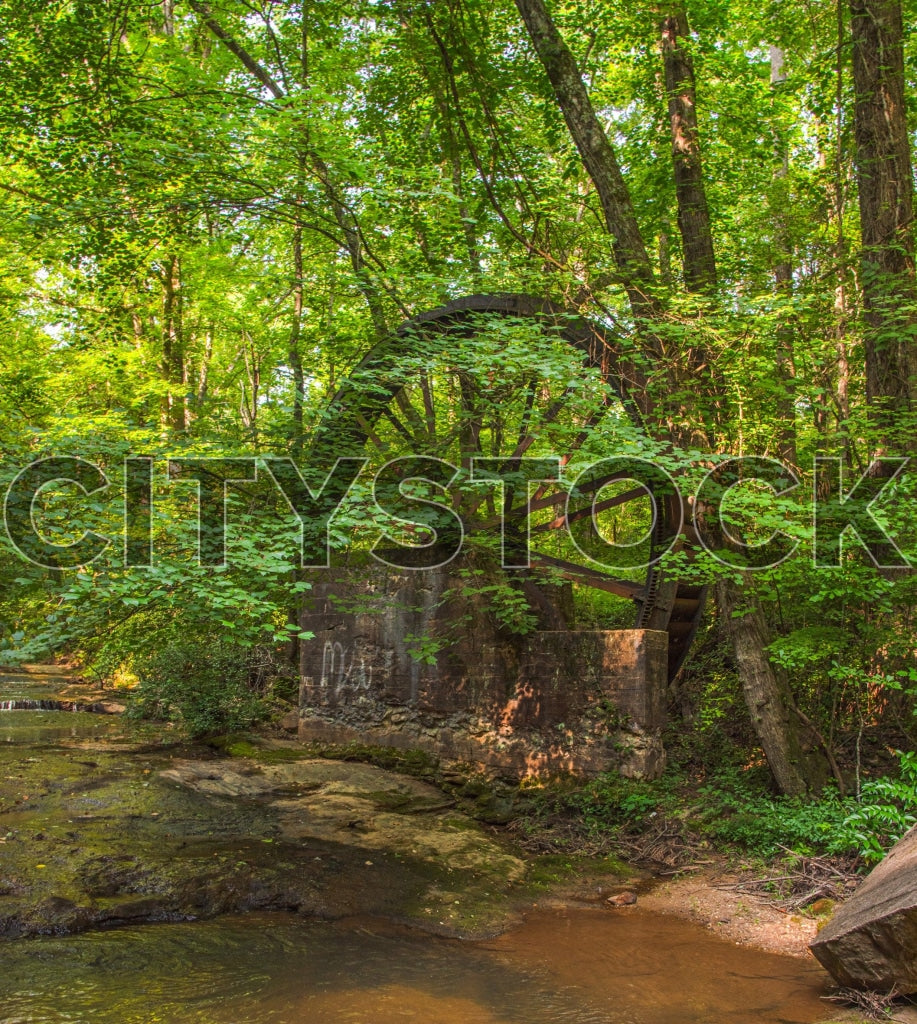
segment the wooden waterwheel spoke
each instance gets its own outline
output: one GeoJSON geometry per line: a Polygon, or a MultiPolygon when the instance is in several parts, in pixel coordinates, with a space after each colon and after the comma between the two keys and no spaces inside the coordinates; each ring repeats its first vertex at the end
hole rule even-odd
{"type": "Polygon", "coordinates": [[[406,388],[402,388],[394,396],[396,403],[403,414],[408,425],[413,428],[414,441],[418,441],[436,435],[429,435],[425,420],[414,406],[409,397],[406,388]]]}
{"type": "MultiPolygon", "coordinates": [[[[528,513],[545,509],[566,502],[570,496],[570,492],[562,489],[537,499],[533,497],[527,504],[510,509],[506,514],[507,519],[520,519],[528,513]]],[[[631,478],[625,473],[617,473],[605,476],[596,481],[577,486],[577,495],[585,495],[596,492],[609,483],[631,478]]],[[[482,529],[493,528],[501,523],[499,519],[493,519],[481,524],[482,529]]],[[[645,489],[641,488],[641,494],[646,494],[645,489]]],[[[544,490],[540,486],[539,491],[544,490]]]]}
{"type": "Polygon", "coordinates": [[[563,577],[572,581],[584,583],[594,588],[636,601],[644,601],[646,596],[646,587],[638,583],[621,579],[593,568],[542,554],[532,556],[531,563],[532,567],[559,571],[563,577]]]}
{"type": "Polygon", "coordinates": [[[368,421],[362,414],[357,414],[355,418],[359,426],[367,438],[382,452],[386,452],[390,450],[388,445],[380,438],[368,421]]]}
{"type": "Polygon", "coordinates": [[[390,408],[385,408],[382,413],[383,417],[391,423],[399,434],[409,442],[413,446],[416,442],[416,438],[402,421],[390,408]]]}
{"type": "Polygon", "coordinates": [[[425,372],[420,375],[420,386],[422,394],[427,434],[431,438],[436,436],[436,413],[432,393],[430,387],[429,377],[425,372]]]}
{"type": "Polygon", "coordinates": [[[527,386],[525,404],[520,424],[517,443],[517,450],[524,442],[528,435],[528,429],[534,407],[534,403],[536,391],[537,380],[533,378],[527,386]]]}
{"type": "MultiPolygon", "coordinates": [[[[550,425],[555,422],[560,414],[566,407],[571,398],[576,394],[578,389],[574,387],[567,387],[562,395],[548,406],[543,416],[539,417],[535,425],[540,428],[550,425]]],[[[535,433],[527,432],[527,423],[523,422],[516,448],[507,458],[507,464],[522,457],[525,453],[538,438],[535,433]]],[[[593,414],[583,423],[583,428],[568,448],[572,451],[577,450],[587,439],[590,431],[605,415],[605,408],[593,414]]],[[[569,454],[562,458],[563,465],[573,456],[569,454]]],[[[531,419],[530,415],[523,420],[531,419]]]]}
{"type": "Polygon", "coordinates": [[[392,396],[401,416],[389,407],[382,409],[381,414],[411,446],[412,454],[423,454],[446,458],[450,448],[459,438],[464,427],[460,415],[453,423],[450,429],[440,437],[436,436],[437,420],[429,381],[426,377],[420,383],[420,399],[424,405],[422,411],[416,406],[417,396],[410,393],[408,388],[402,388],[392,396]]]}
{"type": "MultiPolygon", "coordinates": [[[[583,428],[575,438],[568,451],[560,460],[561,467],[566,466],[573,457],[573,453],[581,447],[589,437],[590,430],[596,426],[605,414],[605,409],[595,413],[585,421],[583,428]]],[[[530,498],[533,503],[542,499],[551,485],[548,482],[539,486],[530,498]]]]}
{"type": "MultiPolygon", "coordinates": [[[[521,459],[537,439],[537,434],[527,432],[533,419],[535,394],[539,382],[534,379],[526,389],[526,397],[516,445],[512,452],[506,457],[500,471],[502,475],[508,472],[513,462],[521,459]]],[[[538,426],[543,426],[555,421],[564,408],[574,389],[568,387],[562,397],[553,402],[538,421],[538,426]]],[[[491,494],[486,492],[467,502],[466,513],[472,517],[483,503],[491,503],[491,494]]],[[[502,423],[496,423],[494,428],[495,442],[492,457],[500,457],[501,444],[496,442],[503,440],[502,423]]],[[[509,511],[514,500],[515,488],[508,484],[504,498],[504,509],[509,511]]]]}
{"type": "MultiPolygon", "coordinates": [[[[571,396],[575,393],[574,389],[567,389],[563,396],[552,403],[545,412],[544,416],[538,419],[538,426],[543,427],[552,424],[564,409],[571,396]]],[[[521,437],[514,450],[507,458],[507,464],[523,456],[537,439],[533,432],[521,437]]]]}
{"type": "Polygon", "coordinates": [[[560,529],[572,523],[611,509],[638,499],[648,497],[648,491],[641,486],[600,502],[595,505],[580,509],[572,513],[559,516],[550,522],[531,527],[530,533],[538,533],[560,529]]]}
{"type": "MultiPolygon", "coordinates": [[[[537,502],[542,500],[552,485],[548,482],[544,482],[532,494],[529,499],[528,505],[529,511],[533,511],[533,502],[537,502]]],[[[561,468],[565,467],[571,459],[572,455],[568,453],[561,457],[560,462],[561,468]]]]}
{"type": "MultiPolygon", "coordinates": [[[[510,519],[525,514],[526,508],[529,512],[557,503],[566,497],[567,491],[558,492],[547,505],[538,505],[552,483],[541,483],[523,507],[512,509],[516,489],[507,485],[504,506],[504,515],[510,519]]],[[[519,440],[514,450],[506,459],[501,469],[501,473],[507,473],[514,462],[522,458],[538,437],[534,434],[525,434],[521,428],[519,440]]],[[[575,389],[567,388],[562,396],[549,406],[544,416],[538,422],[538,426],[543,426],[554,422],[566,406],[575,389]]],[[[586,420],[583,428],[574,440],[571,449],[575,451],[585,442],[589,435],[589,430],[599,422],[604,414],[604,410],[600,413],[595,413],[586,420]]],[[[469,514],[473,514],[488,496],[484,496],[470,503],[469,514]]],[[[566,465],[572,457],[572,450],[560,458],[560,467],[566,465]]],[[[484,527],[496,525],[494,521],[489,521],[484,527]]],[[[523,419],[529,418],[527,406],[523,419]]]]}
{"type": "Polygon", "coordinates": [[[483,414],[477,402],[477,391],[473,379],[465,371],[460,371],[458,375],[460,390],[460,413],[459,418],[461,457],[462,465],[466,470],[470,468],[471,459],[474,455],[482,452],[480,435],[483,423],[483,414]]]}

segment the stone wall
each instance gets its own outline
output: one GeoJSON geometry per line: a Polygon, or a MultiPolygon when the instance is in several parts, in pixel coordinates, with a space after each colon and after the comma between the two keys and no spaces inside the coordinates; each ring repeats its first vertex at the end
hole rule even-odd
{"type": "Polygon", "coordinates": [[[649,630],[585,631],[539,631],[522,638],[502,631],[479,593],[457,592],[455,575],[447,568],[420,572],[388,573],[380,568],[355,574],[323,573],[313,584],[301,623],[315,638],[302,643],[299,738],[423,749],[446,758],[475,763],[512,777],[565,772],[588,774],[616,768],[630,777],[656,777],[662,770],[665,758],[661,737],[665,714],[667,634],[649,630]]]}

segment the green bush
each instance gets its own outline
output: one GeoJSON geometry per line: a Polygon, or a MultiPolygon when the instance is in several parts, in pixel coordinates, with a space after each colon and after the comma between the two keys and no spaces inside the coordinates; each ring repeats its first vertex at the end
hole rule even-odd
{"type": "Polygon", "coordinates": [[[669,778],[652,781],[636,780],[624,778],[615,772],[599,775],[581,788],[563,797],[565,806],[580,816],[588,829],[595,830],[636,827],[652,815],[669,806],[671,802],[671,787],[669,778]]]}
{"type": "Polygon", "coordinates": [[[848,806],[834,791],[828,790],[819,801],[807,801],[797,798],[772,798],[726,792],[710,786],[705,791],[709,804],[701,819],[701,832],[715,843],[733,845],[758,856],[773,857],[788,849],[805,856],[830,851],[846,815],[848,806]]]}
{"type": "Polygon", "coordinates": [[[901,753],[899,778],[884,777],[865,782],[859,799],[851,796],[842,798],[835,789],[827,788],[818,800],[772,796],[769,792],[766,768],[723,767],[696,790],[684,773],[671,770],[655,781],[630,780],[609,772],[584,783],[557,784],[533,798],[534,810],[528,824],[534,832],[557,818],[577,820],[582,834],[640,833],[656,818],[680,821],[680,827],[717,847],[731,847],[740,853],[768,859],[790,852],[803,856],[832,855],[861,857],[866,864],[875,863],[917,820],[917,753],[901,753]]]}
{"type": "Polygon", "coordinates": [[[257,651],[211,638],[169,644],[148,656],[142,664],[134,664],[140,682],[130,706],[130,714],[136,717],[171,720],[181,725],[191,738],[200,738],[243,730],[268,716],[268,705],[255,689],[257,651]]]}
{"type": "Polygon", "coordinates": [[[883,777],[863,783],[860,798],[842,798],[830,788],[816,802],[793,798],[768,798],[755,791],[735,774],[724,773],[701,790],[706,805],[700,819],[702,832],[715,842],[733,844],[760,856],[774,856],[785,848],[804,855],[823,853],[840,855],[857,854],[867,863],[875,863],[910,828],[917,824],[917,753],[899,753],[900,778],[883,777]]]}
{"type": "Polygon", "coordinates": [[[917,823],[917,752],[898,752],[901,776],[897,779],[884,777],[863,783],[860,800],[854,804],[841,824],[834,841],[836,848],[854,848],[869,864],[881,860],[887,849],[917,823]]]}

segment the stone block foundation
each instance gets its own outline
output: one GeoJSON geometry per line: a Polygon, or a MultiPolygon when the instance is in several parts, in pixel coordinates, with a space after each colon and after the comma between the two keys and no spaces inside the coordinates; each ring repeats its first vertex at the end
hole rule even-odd
{"type": "Polygon", "coordinates": [[[537,631],[523,637],[505,634],[479,599],[457,590],[447,568],[406,573],[363,571],[359,575],[323,574],[309,594],[301,625],[315,637],[302,643],[298,736],[303,740],[374,745],[424,750],[448,760],[467,762],[513,778],[568,773],[587,775],[614,769],[629,777],[653,778],[660,774],[666,761],[661,736],[665,722],[667,633],[650,630],[537,631]]]}

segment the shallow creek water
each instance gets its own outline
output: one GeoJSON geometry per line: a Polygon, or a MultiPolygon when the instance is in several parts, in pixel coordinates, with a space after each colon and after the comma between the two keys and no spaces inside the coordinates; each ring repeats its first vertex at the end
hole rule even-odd
{"type": "MultiPolygon", "coordinates": [[[[0,1024],[399,1024],[672,1024],[809,1024],[827,1016],[822,1000],[826,977],[812,961],[781,957],[734,946],[685,921],[640,910],[543,910],[531,907],[521,925],[494,939],[478,942],[439,938],[373,917],[321,921],[281,912],[229,915],[210,920],[133,926],[69,935],[0,940],[0,1024]]],[[[0,711],[0,748],[38,762],[73,741],[113,737],[119,728],[116,718],[81,713],[0,711]]],[[[3,679],[2,696],[9,699],[47,694],[48,682],[3,679]]],[[[0,845],[0,877],[9,847],[0,845]]],[[[3,817],[16,824],[17,811],[3,817]]]]}
{"type": "Polygon", "coordinates": [[[399,929],[371,919],[333,923],[303,921],[284,914],[255,914],[203,922],[147,926],[14,942],[1,949],[0,1020],[5,1024],[84,1022],[111,1024],[393,1024],[410,1020],[432,1024],[734,1024],[806,1024],[825,1016],[820,972],[803,962],[735,947],[675,918],[645,915],[639,912],[558,911],[534,913],[521,927],[487,943],[466,943],[399,929]]]}
{"type": "MultiPolygon", "coordinates": [[[[0,743],[21,746],[25,744],[44,745],[62,740],[96,739],[115,735],[121,727],[117,717],[83,712],[0,710],[0,743]]],[[[21,676],[1,675],[0,680],[0,700],[42,700],[52,695],[48,690],[56,690],[60,684],[60,679],[25,675],[21,676]]]]}

